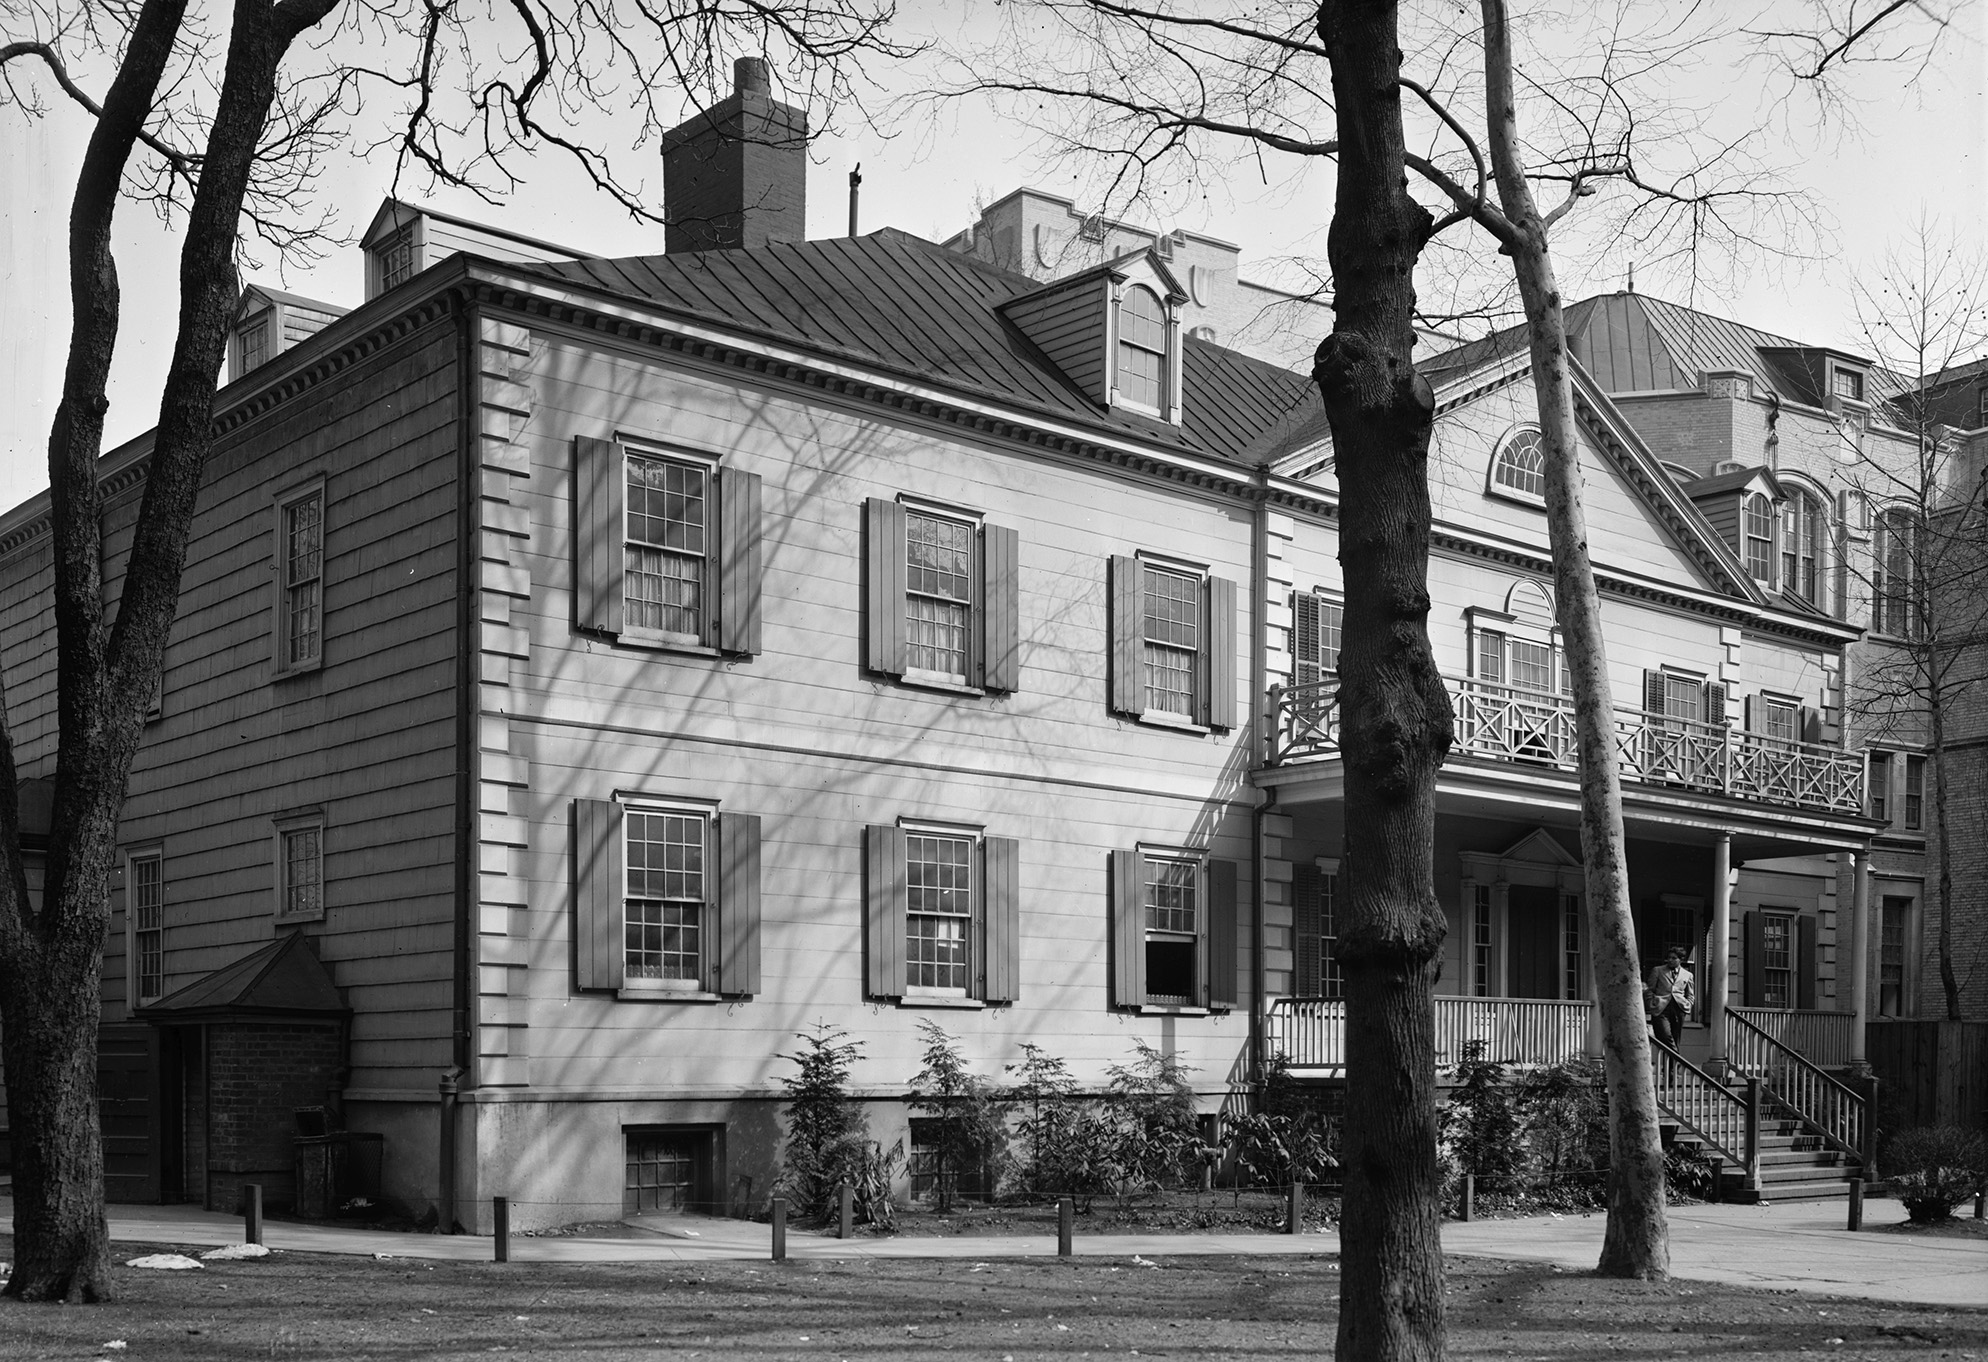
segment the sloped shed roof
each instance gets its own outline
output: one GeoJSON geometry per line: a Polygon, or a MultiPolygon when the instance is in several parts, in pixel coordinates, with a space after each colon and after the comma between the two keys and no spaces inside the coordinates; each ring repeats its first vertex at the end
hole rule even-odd
{"type": "Polygon", "coordinates": [[[136,1011],[141,1018],[159,1021],[176,1021],[247,1015],[344,1015],[347,1010],[331,979],[302,933],[292,931],[239,959],[136,1011]]]}
{"type": "Polygon", "coordinates": [[[530,264],[518,268],[761,334],[765,337],[982,397],[1028,406],[1054,417],[1077,419],[1242,466],[1260,463],[1264,438],[1318,398],[1307,377],[1203,341],[1184,341],[1183,419],[1180,427],[1101,406],[1076,389],[998,310],[1003,303],[1046,286],[893,229],[865,236],[686,254],[530,264]]]}

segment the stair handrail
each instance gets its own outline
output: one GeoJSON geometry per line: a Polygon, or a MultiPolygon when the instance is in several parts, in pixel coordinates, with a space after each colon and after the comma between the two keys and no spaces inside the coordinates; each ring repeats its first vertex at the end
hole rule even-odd
{"type": "Polygon", "coordinates": [[[1747,1187],[1757,1186],[1759,1149],[1759,1085],[1750,1083],[1746,1099],[1738,1096],[1665,1042],[1651,1037],[1655,1097],[1660,1108],[1742,1172],[1747,1187]]]}
{"type": "Polygon", "coordinates": [[[1871,1107],[1866,1098],[1743,1016],[1730,1010],[1726,1011],[1728,1060],[1741,1074],[1761,1079],[1771,1097],[1794,1112],[1803,1124],[1841,1152],[1861,1161],[1868,1161],[1867,1137],[1871,1129],[1871,1107]]]}

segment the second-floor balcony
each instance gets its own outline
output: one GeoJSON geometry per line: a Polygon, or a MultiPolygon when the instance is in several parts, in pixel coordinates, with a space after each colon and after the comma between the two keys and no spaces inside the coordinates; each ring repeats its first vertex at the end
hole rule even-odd
{"type": "MultiPolygon", "coordinates": [[[[1680,788],[1767,803],[1858,815],[1864,811],[1864,753],[1737,730],[1727,725],[1619,706],[1613,712],[1616,758],[1623,781],[1680,788]]],[[[1456,730],[1451,756],[1487,759],[1571,773],[1579,766],[1572,699],[1515,686],[1454,678],[1448,681],[1456,730]]],[[[1273,726],[1268,757],[1271,766],[1339,755],[1339,718],[1335,680],[1272,689],[1273,726]]]]}

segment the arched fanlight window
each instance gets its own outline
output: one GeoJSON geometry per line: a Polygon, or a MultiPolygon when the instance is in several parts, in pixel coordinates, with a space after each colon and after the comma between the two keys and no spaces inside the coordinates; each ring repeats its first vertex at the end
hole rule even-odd
{"type": "Polygon", "coordinates": [[[1116,388],[1120,399],[1146,407],[1163,411],[1166,385],[1166,352],[1167,330],[1164,310],[1158,295],[1141,285],[1127,286],[1119,303],[1116,388]]]}
{"type": "Polygon", "coordinates": [[[1495,486],[1517,492],[1529,497],[1544,498],[1544,456],[1543,441],[1539,431],[1530,427],[1520,429],[1507,438],[1496,453],[1493,466],[1493,482],[1495,486]]]}
{"type": "Polygon", "coordinates": [[[1751,576],[1761,582],[1771,581],[1773,572],[1773,543],[1774,521],[1771,503],[1764,494],[1754,493],[1747,496],[1743,504],[1743,556],[1746,569],[1751,576]]]}
{"type": "Polygon", "coordinates": [[[1822,502],[1806,490],[1795,488],[1782,507],[1782,585],[1785,590],[1814,605],[1823,605],[1820,593],[1821,575],[1819,569],[1824,520],[1822,502]]]}

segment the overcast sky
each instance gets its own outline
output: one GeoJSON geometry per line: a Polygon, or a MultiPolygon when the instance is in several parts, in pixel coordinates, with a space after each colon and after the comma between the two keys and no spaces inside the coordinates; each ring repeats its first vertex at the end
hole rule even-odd
{"type": "MultiPolygon", "coordinates": [[[[1964,31],[1950,32],[1930,68],[1869,68],[1857,74],[1861,127],[1853,136],[1828,133],[1795,149],[1796,178],[1816,199],[1833,253],[1831,260],[1778,267],[1771,260],[1682,301],[1800,340],[1858,349],[1843,280],[1911,228],[1922,211],[1980,243],[1987,229],[1988,46],[1984,46],[1984,4],[1963,4],[1964,31]]],[[[14,505],[46,486],[45,440],[59,390],[68,326],[64,224],[88,120],[56,97],[47,118],[33,122],[0,107],[0,248],[7,272],[0,293],[0,508],[14,505]]],[[[890,138],[868,128],[832,129],[813,146],[808,218],[812,238],[847,231],[847,172],[862,163],[861,229],[891,226],[940,240],[972,221],[977,207],[1025,184],[1080,199],[1094,188],[1083,164],[1052,159],[1022,130],[979,105],[960,105],[941,118],[908,121],[890,138]]],[[[1274,280],[1289,260],[1321,257],[1332,186],[1323,162],[1294,175],[1289,164],[1251,159],[1220,181],[1176,193],[1150,215],[1151,225],[1203,231],[1241,246],[1245,276],[1274,280]]],[[[112,383],[106,450],[152,426],[176,317],[177,240],[146,208],[126,205],[117,226],[124,321],[112,383]]],[[[404,184],[401,197],[603,256],[661,251],[661,228],[633,223],[611,203],[589,196],[561,168],[548,164],[496,209],[459,193],[428,194],[404,184]]],[[[306,270],[252,272],[247,279],[349,306],[362,301],[363,271],[355,245],[306,270]]],[[[322,196],[354,237],[390,190],[390,169],[365,163],[334,165],[322,196]]],[[[900,12],[911,25],[952,33],[996,22],[985,0],[901,0],[900,12]]],[[[1562,277],[1569,298],[1622,287],[1621,277],[1562,277]]],[[[919,79],[908,64],[898,83],[919,79]]]]}

